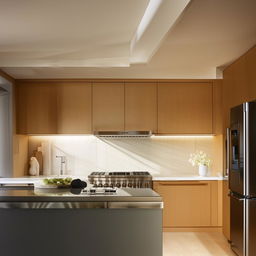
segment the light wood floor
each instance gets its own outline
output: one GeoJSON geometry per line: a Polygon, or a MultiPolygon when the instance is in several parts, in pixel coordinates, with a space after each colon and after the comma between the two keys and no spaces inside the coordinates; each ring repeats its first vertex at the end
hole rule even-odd
{"type": "Polygon", "coordinates": [[[226,239],[221,233],[217,232],[208,232],[210,233],[202,232],[165,232],[163,238],[164,245],[163,252],[163,256],[234,256],[236,255],[232,252],[226,239]]]}

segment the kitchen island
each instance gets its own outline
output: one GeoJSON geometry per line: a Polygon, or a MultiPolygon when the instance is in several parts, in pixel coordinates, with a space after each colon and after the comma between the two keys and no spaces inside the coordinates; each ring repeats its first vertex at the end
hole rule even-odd
{"type": "Polygon", "coordinates": [[[0,244],[1,252],[6,256],[31,256],[29,255],[46,256],[59,255],[63,256],[72,255],[115,256],[119,255],[126,256],[140,256],[144,255],[151,256],[162,256],[162,209],[163,205],[161,197],[151,189],[134,189],[130,188],[122,189],[117,189],[115,193],[110,192],[94,194],[88,189],[86,191],[77,189],[53,189],[49,190],[43,189],[35,189],[31,187],[19,188],[0,188],[0,220],[1,224],[0,233],[0,244]]]}

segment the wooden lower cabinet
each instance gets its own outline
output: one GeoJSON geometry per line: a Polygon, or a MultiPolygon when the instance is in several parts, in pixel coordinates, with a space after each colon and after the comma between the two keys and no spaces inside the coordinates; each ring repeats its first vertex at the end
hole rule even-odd
{"type": "Polygon", "coordinates": [[[230,198],[228,194],[229,194],[229,187],[228,180],[224,180],[223,183],[223,233],[225,237],[229,240],[230,240],[230,198]]]}
{"type": "Polygon", "coordinates": [[[166,181],[160,182],[156,181],[153,186],[155,191],[163,197],[164,204],[163,217],[163,228],[168,231],[185,228],[189,229],[198,228],[203,228],[222,227],[222,181],[166,181]]]}

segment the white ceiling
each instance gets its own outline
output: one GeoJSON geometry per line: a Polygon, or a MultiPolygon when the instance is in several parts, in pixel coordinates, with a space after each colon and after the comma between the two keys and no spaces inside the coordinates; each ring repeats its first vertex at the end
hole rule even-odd
{"type": "Polygon", "coordinates": [[[0,45],[0,65],[7,67],[41,67],[62,66],[71,67],[75,66],[79,67],[94,66],[129,66],[130,42],[143,15],[147,6],[149,0],[106,0],[42,0],[38,1],[30,0],[15,0],[10,1],[2,0],[0,11],[0,32],[1,36],[0,45]]]}
{"type": "Polygon", "coordinates": [[[161,4],[149,26],[135,48],[146,49],[152,42],[152,36],[155,32],[157,39],[147,54],[140,59],[145,61],[133,61],[142,52],[131,51],[130,46],[135,33],[146,9],[149,1],[139,0],[79,0],[71,1],[67,0],[43,1],[21,0],[12,1],[0,0],[1,5],[0,14],[0,64],[7,73],[16,78],[216,78],[216,68],[227,65],[245,52],[256,43],[256,0],[193,0],[186,6],[189,1],[182,0],[182,6],[175,5],[175,0],[159,0],[161,4]],[[161,32],[154,30],[154,26],[157,22],[160,26],[169,23],[161,32]],[[176,12],[171,14],[171,10],[166,8],[172,4],[176,12]],[[160,13],[165,16],[160,23],[160,13]],[[136,62],[148,62],[140,64],[130,64],[136,62]],[[152,59],[148,57],[154,52],[152,59]]]}

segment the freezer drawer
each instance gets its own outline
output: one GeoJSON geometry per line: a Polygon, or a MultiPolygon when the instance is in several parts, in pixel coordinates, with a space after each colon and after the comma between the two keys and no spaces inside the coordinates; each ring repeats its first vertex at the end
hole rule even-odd
{"type": "Polygon", "coordinates": [[[247,246],[248,255],[245,256],[254,256],[256,252],[256,199],[248,199],[246,201],[248,205],[248,211],[247,224],[248,228],[247,246]]]}
{"type": "Polygon", "coordinates": [[[231,248],[237,255],[242,256],[246,256],[244,252],[245,239],[244,226],[244,215],[245,203],[245,199],[236,195],[232,194],[230,195],[231,199],[231,235],[230,233],[231,241],[231,248]]]}

